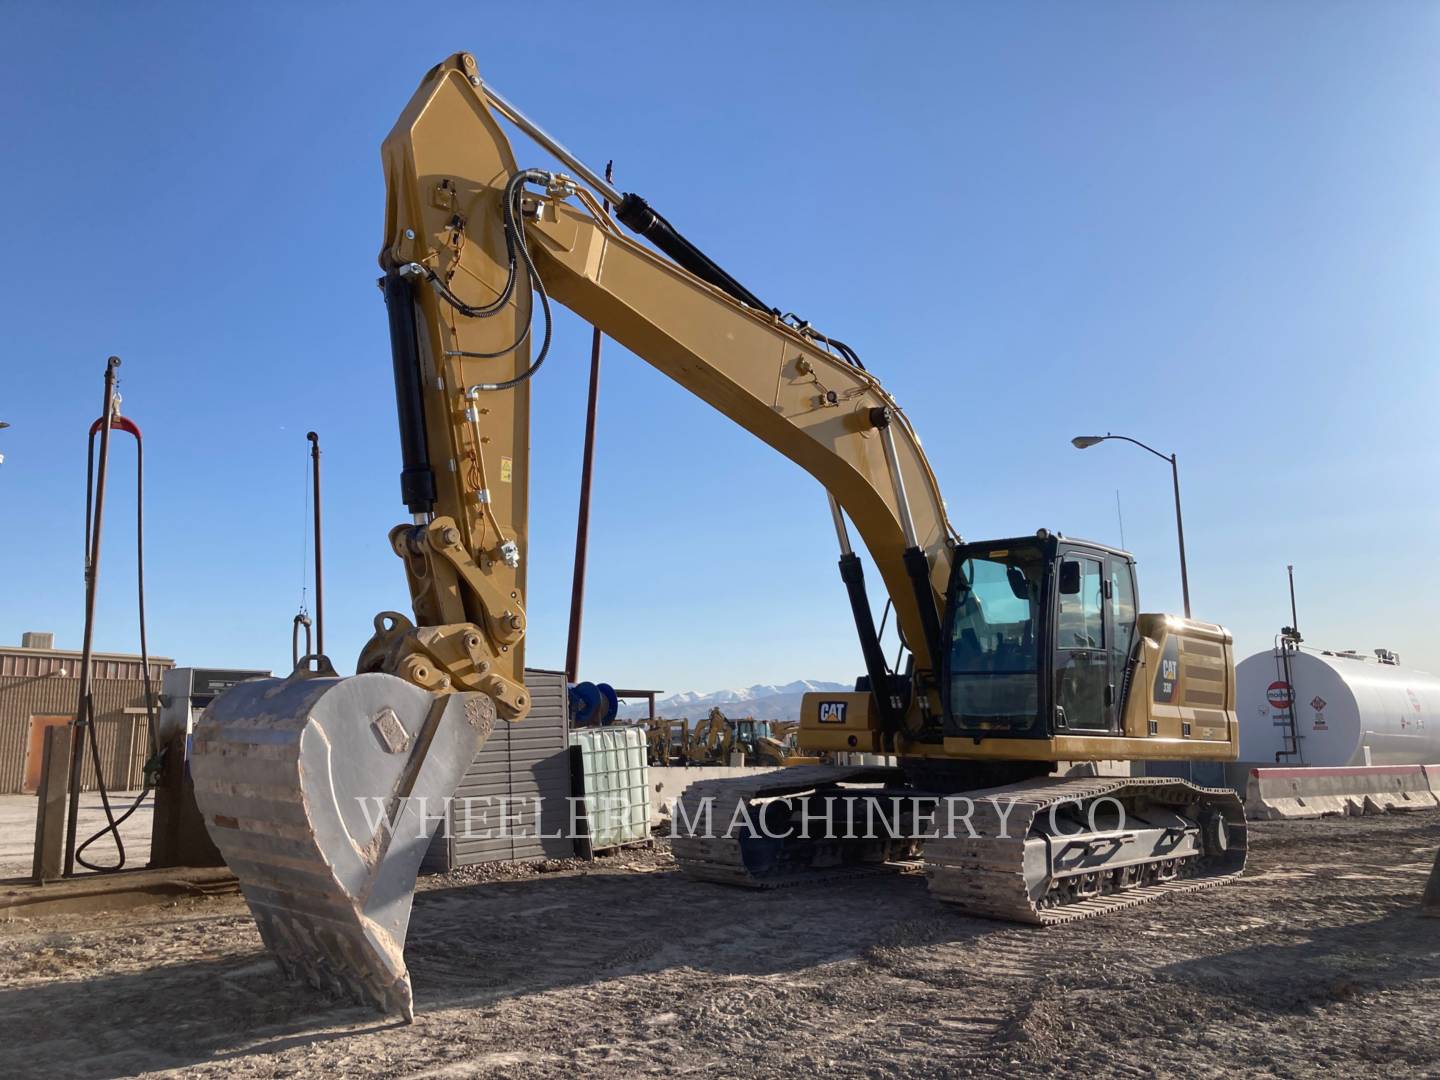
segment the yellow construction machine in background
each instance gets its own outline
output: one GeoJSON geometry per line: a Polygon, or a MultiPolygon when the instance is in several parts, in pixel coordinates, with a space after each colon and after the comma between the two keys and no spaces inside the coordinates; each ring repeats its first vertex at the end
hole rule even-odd
{"type": "Polygon", "coordinates": [[[705,719],[692,724],[689,720],[660,718],[647,722],[647,743],[650,764],[660,766],[718,766],[735,764],[777,766],[820,763],[820,757],[798,753],[796,747],[799,724],[793,721],[758,721],[751,717],[731,719],[718,708],[712,708],[705,719]]]}

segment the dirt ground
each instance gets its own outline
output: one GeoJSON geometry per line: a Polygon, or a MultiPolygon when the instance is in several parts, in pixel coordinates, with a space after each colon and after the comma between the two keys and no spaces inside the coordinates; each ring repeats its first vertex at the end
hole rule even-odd
{"type": "MultiPolygon", "coordinates": [[[[32,794],[0,795],[0,879],[30,876],[33,867],[37,797],[32,794]]],[[[154,796],[150,793],[121,825],[120,830],[128,867],[144,867],[148,861],[153,823],[154,796]]],[[[76,834],[83,841],[106,827],[106,820],[99,792],[84,792],[80,798],[76,834]]],[[[114,866],[118,859],[113,837],[107,834],[88,849],[83,857],[98,866],[114,866]]],[[[118,818],[134,804],[140,792],[110,792],[112,813],[118,818]]]]}
{"type": "Polygon", "coordinates": [[[282,981],[266,956],[240,898],[199,899],[110,917],[53,917],[0,924],[0,1075],[98,1077],[167,1072],[210,1077],[728,1076],[1234,1076],[1440,1075],[1440,920],[1418,918],[1417,900],[1440,838],[1440,814],[1253,825],[1251,868],[1240,883],[1054,929],[1019,928],[962,917],[930,900],[920,875],[877,876],[755,894],[683,880],[664,849],[606,859],[591,869],[526,867],[426,880],[417,896],[407,954],[420,1016],[408,1027],[282,981]]]}

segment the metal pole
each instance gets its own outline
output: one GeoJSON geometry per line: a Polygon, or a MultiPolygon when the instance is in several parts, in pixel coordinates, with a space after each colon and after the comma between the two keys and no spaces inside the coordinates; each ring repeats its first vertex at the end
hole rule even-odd
{"type": "Polygon", "coordinates": [[[1172,468],[1177,526],[1184,612],[1187,619],[1191,618],[1191,608],[1182,517],[1178,473],[1177,456],[1172,453],[1169,458],[1172,468]]]}
{"type": "Polygon", "coordinates": [[[1108,433],[1103,436],[1077,436],[1070,441],[1078,449],[1085,449],[1107,440],[1117,440],[1129,442],[1166,461],[1171,465],[1174,491],[1183,599],[1186,619],[1191,617],[1189,590],[1178,474],[1177,454],[1166,455],[1142,442],[1132,437],[1108,433]]]}
{"type": "Polygon", "coordinates": [[[323,576],[321,497],[320,464],[320,451],[317,432],[309,431],[306,436],[312,446],[311,452],[313,477],[314,533],[315,615],[315,653],[325,655],[324,640],[323,576]]]}
{"type": "Polygon", "coordinates": [[[918,547],[918,535],[913,521],[890,422],[887,416],[887,422],[878,425],[883,450],[895,495],[899,520],[906,545],[910,548],[918,547]]]}
{"type": "Polygon", "coordinates": [[[827,490],[828,500],[842,556],[852,555],[852,548],[842,510],[833,494],[827,490]]]}
{"type": "Polygon", "coordinates": [[[1287,563],[1287,572],[1289,584],[1290,601],[1292,610],[1292,619],[1291,628],[1297,641],[1301,639],[1298,629],[1298,618],[1296,608],[1296,602],[1293,571],[1293,565],[1287,563]]]}
{"type": "Polygon", "coordinates": [[[94,513],[85,566],[85,615],[77,708],[72,733],[65,850],[63,876],[70,877],[74,871],[79,797],[82,780],[86,726],[94,720],[90,714],[93,635],[110,435],[113,424],[116,371],[122,361],[112,355],[108,360],[104,378],[101,437],[94,503],[94,513]]]}
{"type": "Polygon", "coordinates": [[[500,114],[509,120],[576,173],[579,178],[602,196],[608,209],[611,203],[618,205],[624,196],[612,186],[612,162],[608,164],[604,180],[587,167],[578,157],[500,94],[492,84],[486,82],[483,86],[485,95],[500,114]]]}
{"type": "MultiPolygon", "coordinates": [[[[568,683],[577,682],[578,675],[587,553],[595,438],[597,420],[602,336],[599,328],[594,328],[592,335],[589,382],[577,526],[575,555],[565,671],[568,683]]],[[[613,176],[613,160],[607,163],[605,177],[608,185],[613,176]]],[[[611,206],[607,198],[604,205],[606,210],[611,206]]]]}

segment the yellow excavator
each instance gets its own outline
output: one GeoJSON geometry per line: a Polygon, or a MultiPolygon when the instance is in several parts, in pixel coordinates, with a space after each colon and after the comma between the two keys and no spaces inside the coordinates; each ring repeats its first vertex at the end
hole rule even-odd
{"type": "Polygon", "coordinates": [[[807,694],[802,711],[800,752],[847,751],[889,756],[894,766],[798,766],[751,778],[695,784],[683,795],[673,853],[688,876],[760,887],[875,868],[887,859],[923,857],[933,895],[970,914],[1035,923],[1060,921],[1234,878],[1245,863],[1245,821],[1236,795],[1169,778],[1098,775],[1094,762],[1233,760],[1238,744],[1231,637],[1221,626],[1138,610],[1133,558],[1122,550],[1044,530],[998,541],[964,541],[950,524],[936,479],[906,416],[850,345],[755,296],[639,196],[614,189],[481,77],[473,55],[459,52],[429,71],[382,146],[387,199],[379,279],[388,316],[402,460],[401,495],[410,517],[388,535],[406,570],[413,614],[381,612],[352,677],[338,677],[325,657],[306,657],[289,677],[243,683],[214,701],[195,732],[191,773],[207,826],[241,885],[265,942],[285,972],[410,1017],[414,1003],[402,953],[416,875],[445,799],[494,725],[523,723],[531,701],[523,680],[531,386],[551,347],[551,302],[559,302],[812,475],[827,494],[865,671],[852,692],[807,694]],[[867,549],[895,611],[909,659],[893,668],[882,651],[851,529],[867,549]],[[900,807],[883,830],[783,828],[841,808],[847,817],[900,807]],[[530,136],[561,168],[520,168],[500,120],[530,136]],[[707,809],[714,829],[692,827],[707,809]]]}
{"type": "Polygon", "coordinates": [[[821,763],[818,756],[793,754],[790,736],[798,733],[798,721],[758,721],[752,716],[736,719],[727,718],[716,708],[722,719],[733,731],[733,748],[743,751],[746,765],[777,766],[821,763]]]}
{"type": "Polygon", "coordinates": [[[690,729],[686,744],[686,764],[717,766],[730,764],[730,757],[736,742],[736,728],[719,708],[711,708],[705,719],[694,722],[690,729]]]}
{"type": "Polygon", "coordinates": [[[682,765],[687,762],[690,736],[688,720],[661,717],[646,723],[648,764],[658,766],[682,765]]]}

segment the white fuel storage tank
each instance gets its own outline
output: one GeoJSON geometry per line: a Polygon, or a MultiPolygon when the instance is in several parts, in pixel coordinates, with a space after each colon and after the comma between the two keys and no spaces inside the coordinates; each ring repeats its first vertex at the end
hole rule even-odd
{"type": "Polygon", "coordinates": [[[1240,732],[1240,760],[1249,763],[1275,763],[1326,767],[1355,765],[1440,764],[1440,678],[1399,665],[1388,653],[1380,657],[1279,646],[1244,659],[1237,667],[1237,710],[1240,732]]]}

